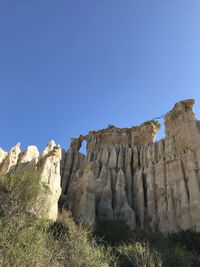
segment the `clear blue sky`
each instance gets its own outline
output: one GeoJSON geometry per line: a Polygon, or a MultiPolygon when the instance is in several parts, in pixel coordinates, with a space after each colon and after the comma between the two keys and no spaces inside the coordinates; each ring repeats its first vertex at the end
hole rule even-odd
{"type": "Polygon", "coordinates": [[[196,98],[196,114],[200,114],[200,0],[194,0],[48,0],[0,0],[0,146],[7,150],[18,141],[22,143],[22,148],[35,143],[41,151],[50,139],[54,139],[65,148],[69,145],[69,137],[87,133],[90,129],[100,129],[105,127],[110,123],[120,127],[127,127],[140,124],[144,121],[163,114],[171,109],[175,102],[187,98],[196,98]]]}

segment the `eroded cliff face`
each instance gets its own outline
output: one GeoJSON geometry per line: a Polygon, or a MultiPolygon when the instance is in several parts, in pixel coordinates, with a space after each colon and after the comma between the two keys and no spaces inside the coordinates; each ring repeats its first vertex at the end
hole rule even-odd
{"type": "Polygon", "coordinates": [[[76,221],[88,224],[94,223],[99,219],[112,219],[124,221],[133,229],[137,226],[159,229],[164,232],[170,232],[182,229],[192,229],[200,230],[200,123],[196,119],[193,110],[194,100],[190,99],[177,103],[172,110],[165,115],[165,127],[166,137],[158,142],[153,142],[158,130],[157,126],[153,121],[145,122],[140,126],[129,128],[121,128],[113,127],[97,131],[91,131],[85,136],[81,135],[77,138],[72,138],[70,147],[67,151],[61,150],[52,140],[40,156],[36,146],[31,146],[21,153],[19,143],[7,153],[0,149],[0,176],[24,167],[36,168],[41,174],[41,182],[48,190],[43,212],[48,217],[55,220],[57,216],[59,197],[59,207],[70,209],[76,221]],[[81,144],[85,139],[87,143],[87,155],[80,153],[81,144]]]}
{"type": "Polygon", "coordinates": [[[42,198],[42,203],[37,198],[35,205],[30,212],[32,212],[39,217],[42,216],[54,221],[57,219],[58,209],[58,200],[60,196],[61,192],[60,181],[60,169],[61,151],[60,147],[56,145],[54,141],[50,141],[44,151],[40,155],[36,146],[28,146],[25,151],[21,152],[19,143],[16,145],[7,153],[0,149],[0,179],[7,174],[17,172],[23,169],[29,168],[32,170],[37,170],[41,176],[41,184],[43,188],[44,198],[42,198]]]}
{"type": "Polygon", "coordinates": [[[94,222],[98,219],[120,219],[127,223],[133,230],[137,224],[143,227],[149,226],[153,229],[159,229],[164,232],[176,231],[180,229],[200,229],[200,127],[192,108],[195,100],[186,100],[175,104],[174,108],[165,115],[165,125],[166,137],[158,142],[153,142],[158,130],[157,126],[151,121],[145,123],[137,127],[121,129],[114,127],[98,131],[92,131],[87,135],[72,139],[70,149],[63,153],[61,165],[62,193],[60,200],[60,205],[70,209],[78,222],[89,223],[94,222]],[[82,141],[87,140],[87,156],[83,155],[79,151],[82,141]]]}

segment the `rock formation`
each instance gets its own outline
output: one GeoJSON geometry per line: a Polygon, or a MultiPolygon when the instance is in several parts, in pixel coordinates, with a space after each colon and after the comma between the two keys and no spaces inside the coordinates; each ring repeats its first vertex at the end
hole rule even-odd
{"type": "Polygon", "coordinates": [[[57,212],[57,201],[60,196],[59,203],[60,208],[70,209],[76,221],[88,224],[94,223],[99,219],[123,220],[132,230],[137,225],[143,227],[150,227],[154,230],[159,229],[164,232],[170,232],[182,229],[191,229],[200,230],[200,122],[196,120],[193,110],[194,100],[190,99],[176,103],[173,109],[165,115],[165,127],[166,137],[155,143],[154,139],[158,131],[158,125],[153,121],[146,122],[141,125],[130,128],[118,128],[113,126],[99,131],[91,131],[85,136],[81,135],[76,138],[72,138],[70,147],[67,151],[61,150],[52,140],[40,156],[36,147],[32,146],[27,148],[26,152],[20,152],[18,144],[7,153],[0,149],[0,174],[2,175],[24,166],[37,168],[41,174],[41,183],[48,187],[49,192],[46,203],[46,214],[55,220],[57,212]],[[83,154],[79,151],[83,141],[87,141],[87,155],[83,154]],[[60,185],[63,190],[60,194],[60,185]]]}
{"type": "Polygon", "coordinates": [[[153,142],[159,127],[153,121],[145,122],[140,126],[120,129],[116,127],[112,127],[98,131],[92,131],[87,135],[72,139],[70,149],[63,154],[61,174],[62,178],[62,194],[60,200],[61,205],[71,210],[76,220],[86,223],[100,219],[117,219],[125,221],[133,230],[137,224],[142,227],[146,226],[166,232],[176,231],[180,229],[194,229],[199,230],[200,225],[200,123],[196,119],[192,109],[194,101],[190,99],[177,103],[172,110],[165,115],[165,125],[166,137],[158,142],[153,142]],[[79,152],[83,140],[87,140],[87,155],[85,156],[79,152]]]}
{"type": "Polygon", "coordinates": [[[20,144],[18,144],[11,149],[8,153],[4,152],[1,148],[0,153],[0,158],[2,158],[0,166],[0,176],[5,175],[12,172],[16,172],[21,170],[24,168],[31,168],[37,170],[41,176],[41,184],[43,188],[44,197],[42,200],[42,202],[36,199],[36,204],[32,211],[38,216],[43,216],[51,220],[56,220],[58,211],[58,200],[61,193],[60,180],[60,169],[61,151],[60,147],[56,145],[54,141],[50,141],[45,149],[40,156],[37,147],[33,146],[30,146],[23,152],[20,151],[20,144]]]}

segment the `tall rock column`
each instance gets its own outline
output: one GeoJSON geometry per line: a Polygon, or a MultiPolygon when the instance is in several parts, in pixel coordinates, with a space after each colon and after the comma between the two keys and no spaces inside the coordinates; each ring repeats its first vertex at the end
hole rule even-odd
{"type": "Polygon", "coordinates": [[[12,148],[11,149],[6,156],[2,162],[0,166],[0,175],[4,175],[14,170],[16,167],[18,159],[18,157],[21,151],[20,148],[20,143],[17,144],[12,148]]]}
{"type": "Polygon", "coordinates": [[[132,208],[129,206],[126,193],[126,180],[124,172],[120,169],[117,175],[116,191],[115,202],[115,209],[114,211],[117,219],[118,218],[120,220],[125,222],[130,228],[130,229],[134,229],[136,225],[135,214],[132,208]]]}
{"type": "Polygon", "coordinates": [[[39,214],[48,218],[48,219],[55,220],[57,219],[58,209],[58,200],[60,196],[61,192],[60,181],[60,169],[61,151],[60,147],[56,145],[54,141],[50,141],[47,146],[45,150],[43,152],[37,164],[37,168],[41,176],[41,183],[43,187],[44,191],[44,196],[43,203],[40,203],[41,206],[37,208],[39,208],[39,214]]]}

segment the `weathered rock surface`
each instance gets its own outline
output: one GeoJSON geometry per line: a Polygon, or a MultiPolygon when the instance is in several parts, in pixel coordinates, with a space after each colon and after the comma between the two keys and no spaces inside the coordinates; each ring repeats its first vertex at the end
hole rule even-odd
{"type": "Polygon", "coordinates": [[[36,168],[36,165],[38,161],[39,156],[39,152],[36,146],[28,146],[26,150],[25,151],[20,153],[19,156],[16,168],[18,171],[23,168],[36,168]]]}
{"type": "Polygon", "coordinates": [[[153,121],[145,122],[140,126],[120,129],[116,127],[112,127],[98,131],[92,131],[86,136],[81,136],[72,140],[71,148],[64,154],[65,162],[62,172],[62,199],[65,207],[70,208],[74,216],[78,221],[87,222],[98,220],[98,218],[117,219],[124,221],[133,229],[137,225],[144,227],[147,225],[153,229],[159,229],[164,232],[176,231],[180,229],[200,229],[200,124],[196,119],[192,108],[195,100],[189,99],[175,104],[174,108],[166,114],[165,119],[166,137],[162,140],[154,143],[154,138],[158,131],[158,127],[153,121]],[[83,140],[87,140],[87,156],[80,157],[79,149],[83,140]]]}
{"type": "Polygon", "coordinates": [[[57,215],[57,205],[58,197],[60,207],[70,209],[75,219],[79,222],[90,224],[94,223],[99,219],[112,219],[124,221],[132,230],[137,226],[150,227],[154,230],[159,229],[164,232],[170,232],[182,229],[191,229],[200,230],[200,123],[195,117],[193,110],[194,100],[190,99],[175,104],[174,108],[165,115],[165,126],[166,138],[154,143],[154,138],[159,130],[156,123],[152,121],[145,122],[140,126],[129,128],[110,127],[99,131],[91,131],[85,136],[81,135],[76,138],[72,138],[70,147],[67,151],[61,150],[52,140],[40,155],[34,146],[28,147],[25,152],[21,152],[18,144],[7,153],[0,149],[0,174],[2,175],[20,168],[24,166],[38,169],[41,174],[41,184],[47,189],[43,212],[48,217],[55,220],[57,215]],[[79,152],[83,140],[87,140],[87,156],[79,152]],[[62,189],[61,193],[60,184],[62,189]]]}
{"type": "Polygon", "coordinates": [[[0,166],[0,175],[4,175],[12,171],[16,167],[19,155],[21,151],[20,148],[20,143],[17,144],[12,148],[11,149],[6,156],[2,162],[0,166]]]}
{"type": "Polygon", "coordinates": [[[2,160],[0,164],[0,175],[5,175],[11,172],[19,171],[25,168],[32,168],[40,173],[41,177],[41,184],[44,190],[44,196],[41,201],[36,199],[36,204],[32,211],[38,216],[43,216],[51,220],[56,220],[58,211],[58,200],[61,193],[60,180],[60,171],[61,151],[60,147],[56,145],[54,141],[50,141],[45,149],[40,156],[38,150],[36,146],[28,146],[26,150],[23,152],[20,151],[20,143],[15,146],[7,153],[0,149],[0,156],[2,160]]]}
{"type": "Polygon", "coordinates": [[[0,147],[0,165],[5,158],[7,154],[7,152],[6,152],[2,149],[0,147]]]}
{"type": "Polygon", "coordinates": [[[57,146],[54,141],[50,141],[45,149],[41,155],[37,164],[37,169],[41,176],[41,183],[45,190],[45,194],[44,192],[45,197],[44,199],[43,206],[40,211],[43,216],[45,215],[48,218],[55,221],[57,219],[58,209],[58,200],[60,196],[61,192],[60,181],[60,168],[61,154],[61,150],[60,146],[57,146]]]}

